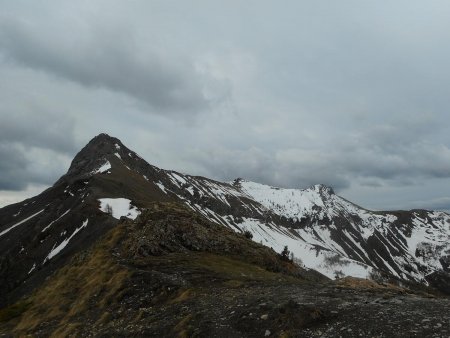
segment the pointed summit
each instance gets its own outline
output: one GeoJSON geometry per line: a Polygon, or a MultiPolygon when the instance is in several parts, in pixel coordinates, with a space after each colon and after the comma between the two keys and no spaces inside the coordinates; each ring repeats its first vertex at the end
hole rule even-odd
{"type": "Polygon", "coordinates": [[[316,184],[311,187],[311,189],[312,189],[319,192],[320,193],[327,195],[334,195],[335,193],[332,187],[322,184],[316,184]]]}
{"type": "Polygon", "coordinates": [[[88,144],[105,143],[114,143],[121,142],[120,140],[114,137],[109,135],[106,133],[101,133],[96,136],[92,138],[88,144]]]}
{"type": "Polygon", "coordinates": [[[80,151],[74,159],[73,162],[75,162],[79,156],[84,153],[97,154],[101,155],[112,154],[122,147],[124,147],[121,141],[117,138],[110,136],[105,133],[101,133],[90,140],[88,144],[80,151]]]}
{"type": "Polygon", "coordinates": [[[91,172],[105,163],[105,162],[108,157],[117,153],[130,152],[130,150],[124,146],[120,140],[105,133],[101,133],[90,140],[88,144],[75,156],[65,177],[69,176],[72,178],[85,175],[91,172]]]}

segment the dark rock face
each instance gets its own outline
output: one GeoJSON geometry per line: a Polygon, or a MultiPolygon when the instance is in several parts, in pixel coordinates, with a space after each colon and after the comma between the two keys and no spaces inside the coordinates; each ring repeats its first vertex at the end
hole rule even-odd
{"type": "MultiPolygon", "coordinates": [[[[80,175],[89,178],[88,174],[100,166],[108,155],[112,155],[120,151],[123,144],[117,138],[111,137],[106,134],[100,134],[94,138],[75,156],[67,173],[66,177],[75,178],[79,178],[80,175]],[[116,146],[116,145],[118,145],[118,150],[116,146]]],[[[123,151],[121,151],[122,155],[123,151]]]]}

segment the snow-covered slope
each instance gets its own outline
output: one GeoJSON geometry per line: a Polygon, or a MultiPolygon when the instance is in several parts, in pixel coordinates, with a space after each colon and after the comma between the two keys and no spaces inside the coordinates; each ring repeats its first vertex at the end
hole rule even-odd
{"type": "Polygon", "coordinates": [[[427,283],[426,277],[436,271],[446,269],[445,262],[450,253],[450,217],[447,213],[419,210],[413,211],[375,212],[364,209],[336,195],[331,188],[321,185],[316,185],[307,189],[288,189],[278,188],[239,179],[231,183],[221,183],[178,173],[167,172],[168,180],[157,184],[168,194],[175,194],[189,206],[211,220],[240,231],[249,230],[253,235],[253,239],[281,251],[286,244],[294,254],[306,267],[315,269],[330,277],[346,275],[361,277],[369,277],[376,269],[399,278],[427,283]]]}
{"type": "Polygon", "coordinates": [[[291,219],[293,223],[301,223],[305,219],[310,225],[313,220],[313,226],[301,226],[294,231],[307,242],[325,247],[344,256],[352,258],[388,272],[400,278],[412,278],[421,282],[427,274],[443,268],[440,259],[450,253],[450,216],[443,212],[414,211],[410,213],[400,212],[372,212],[357,206],[334,194],[332,190],[326,187],[319,185],[304,190],[275,188],[251,182],[240,182],[240,189],[278,215],[291,219]],[[339,246],[340,242],[345,245],[339,246]],[[378,242],[376,247],[374,242],[378,242]]]}

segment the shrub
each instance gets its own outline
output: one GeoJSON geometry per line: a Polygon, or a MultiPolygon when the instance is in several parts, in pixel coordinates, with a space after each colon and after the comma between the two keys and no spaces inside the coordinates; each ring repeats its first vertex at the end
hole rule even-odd
{"type": "Polygon", "coordinates": [[[291,257],[291,252],[289,250],[287,245],[286,245],[280,255],[281,255],[281,259],[288,262],[292,262],[293,260],[293,253],[291,257]]]}
{"type": "Polygon", "coordinates": [[[251,240],[253,238],[253,234],[245,227],[244,228],[243,226],[242,231],[243,234],[246,238],[251,240]]]}
{"type": "Polygon", "coordinates": [[[384,284],[382,283],[386,282],[386,281],[381,272],[375,269],[373,269],[369,274],[369,279],[374,281],[379,284],[384,284]]]}
{"type": "Polygon", "coordinates": [[[335,270],[334,273],[335,274],[334,277],[335,279],[339,279],[345,277],[345,275],[342,270],[335,270]]]}
{"type": "Polygon", "coordinates": [[[253,238],[253,234],[248,230],[245,230],[244,232],[244,236],[248,239],[252,239],[253,238]]]}

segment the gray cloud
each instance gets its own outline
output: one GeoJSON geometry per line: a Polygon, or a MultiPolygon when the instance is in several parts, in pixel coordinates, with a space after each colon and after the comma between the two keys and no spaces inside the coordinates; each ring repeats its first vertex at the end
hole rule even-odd
{"type": "Polygon", "coordinates": [[[37,148],[24,147],[23,145],[16,143],[0,142],[0,190],[9,191],[25,190],[30,185],[42,185],[47,186],[52,185],[57,177],[67,170],[70,157],[61,154],[50,150],[41,150],[37,148]]]}
{"type": "Polygon", "coordinates": [[[117,137],[152,163],[161,167],[226,180],[241,177],[274,185],[304,187],[318,183],[330,184],[345,197],[364,206],[382,209],[421,207],[416,204],[436,200],[448,195],[446,188],[450,185],[450,142],[448,122],[450,99],[448,88],[450,48],[447,42],[450,38],[450,4],[443,1],[429,3],[401,0],[388,5],[355,1],[327,3],[288,1],[281,6],[273,2],[220,2],[202,1],[197,3],[132,1],[127,3],[112,0],[66,2],[58,0],[35,4],[19,1],[4,2],[0,19],[0,146],[8,163],[1,166],[0,176],[3,182],[13,179],[22,180],[7,189],[20,189],[26,184],[55,181],[64,171],[71,157],[97,133],[106,132],[117,137]],[[25,168],[15,174],[11,168],[16,165],[25,168]]]}
{"type": "Polygon", "coordinates": [[[73,132],[73,121],[70,117],[54,115],[39,111],[38,107],[33,107],[34,114],[19,112],[9,113],[0,108],[0,114],[2,117],[2,122],[0,125],[0,144],[8,144],[15,143],[23,145],[25,147],[35,147],[47,149],[62,153],[72,153],[76,150],[78,145],[75,142],[73,132]]]}
{"type": "Polygon", "coordinates": [[[68,159],[79,149],[74,133],[74,118],[57,112],[51,112],[50,107],[41,105],[33,98],[21,96],[21,103],[14,103],[10,91],[5,89],[0,94],[1,103],[0,114],[1,121],[0,126],[0,190],[20,190],[25,189],[31,184],[38,184],[51,185],[57,177],[63,173],[67,166],[68,159]]]}
{"type": "MultiPolygon", "coordinates": [[[[85,35],[76,36],[49,30],[42,34],[40,24],[9,17],[3,17],[0,27],[0,47],[4,54],[14,61],[29,67],[43,71],[88,87],[103,88],[129,95],[148,104],[160,113],[173,112],[181,113],[202,111],[210,105],[208,99],[203,91],[204,81],[215,81],[195,71],[194,66],[189,60],[174,56],[151,46],[143,46],[137,41],[127,27],[102,27],[93,22],[85,35]]],[[[223,94],[216,92],[215,97],[223,94]]],[[[76,26],[71,29],[80,29],[76,26]]]]}
{"type": "Polygon", "coordinates": [[[20,190],[25,188],[29,179],[30,178],[26,176],[29,174],[24,168],[28,165],[28,162],[22,153],[13,147],[2,144],[0,144],[0,186],[0,190],[20,190]]]}
{"type": "Polygon", "coordinates": [[[410,124],[403,126],[389,126],[383,125],[370,127],[363,133],[356,133],[341,149],[337,149],[337,153],[342,157],[342,167],[357,176],[377,178],[393,181],[397,180],[401,183],[406,178],[413,180],[418,177],[443,178],[450,178],[450,148],[446,145],[431,141],[432,133],[439,133],[440,126],[435,126],[435,121],[417,126],[410,124]]]}
{"type": "Polygon", "coordinates": [[[425,209],[432,210],[438,210],[445,211],[449,213],[450,213],[450,197],[438,197],[440,198],[435,198],[430,200],[426,200],[416,201],[412,202],[412,207],[425,209]]]}
{"type": "MultiPolygon", "coordinates": [[[[422,141],[430,131],[425,127],[421,133],[417,128],[412,138],[410,128],[374,126],[363,133],[357,133],[351,137],[335,140],[335,143],[327,147],[294,147],[270,151],[257,148],[241,149],[233,151],[219,147],[215,147],[207,152],[196,152],[188,154],[204,166],[207,173],[221,178],[232,179],[237,175],[254,180],[274,185],[304,187],[317,183],[321,183],[333,186],[338,191],[349,188],[351,184],[360,184],[376,188],[385,185],[403,186],[415,184],[419,181],[432,178],[450,178],[450,149],[442,144],[435,144],[422,141]]],[[[283,145],[283,140],[279,139],[278,143],[283,145]]]]}

